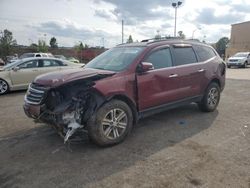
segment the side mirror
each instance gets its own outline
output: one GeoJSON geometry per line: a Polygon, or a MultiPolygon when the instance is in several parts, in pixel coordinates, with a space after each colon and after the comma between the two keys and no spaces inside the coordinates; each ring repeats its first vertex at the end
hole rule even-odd
{"type": "Polygon", "coordinates": [[[17,67],[17,66],[12,69],[12,70],[16,72],[16,71],[20,70],[20,67],[17,67]]]}
{"type": "Polygon", "coordinates": [[[147,72],[151,70],[154,70],[154,67],[152,63],[148,62],[143,62],[138,66],[137,71],[140,73],[147,72]]]}

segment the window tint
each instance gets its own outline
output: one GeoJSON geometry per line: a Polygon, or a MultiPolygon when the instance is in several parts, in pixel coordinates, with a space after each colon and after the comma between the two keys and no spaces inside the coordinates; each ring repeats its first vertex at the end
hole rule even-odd
{"type": "Polygon", "coordinates": [[[60,66],[60,65],[59,61],[49,60],[43,60],[43,67],[49,67],[60,66]]]}
{"type": "Polygon", "coordinates": [[[199,62],[200,61],[205,61],[215,56],[216,56],[216,55],[212,48],[204,46],[200,46],[196,45],[195,47],[194,45],[194,48],[197,54],[199,62]]]}
{"type": "Polygon", "coordinates": [[[176,66],[181,65],[189,64],[197,62],[197,60],[194,52],[192,48],[193,47],[176,47],[173,49],[175,60],[175,64],[176,66]]]}
{"type": "Polygon", "coordinates": [[[161,49],[153,52],[147,57],[145,61],[148,62],[152,63],[154,67],[154,69],[158,69],[167,67],[171,67],[172,65],[172,61],[170,51],[168,48],[164,48],[166,49],[161,49]]]}
{"type": "Polygon", "coordinates": [[[36,60],[32,60],[34,61],[29,61],[21,64],[18,66],[20,69],[33,68],[37,68],[38,66],[38,61],[36,60]]]}

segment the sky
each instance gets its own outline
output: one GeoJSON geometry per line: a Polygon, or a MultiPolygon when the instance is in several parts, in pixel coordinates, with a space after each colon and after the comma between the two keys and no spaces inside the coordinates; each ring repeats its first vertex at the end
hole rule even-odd
{"type": "MultiPolygon", "coordinates": [[[[7,29],[11,31],[18,44],[27,45],[35,43],[40,39],[45,40],[48,44],[51,37],[56,37],[59,46],[63,46],[70,47],[80,43],[80,41],[91,46],[104,46],[109,48],[121,43],[122,39],[121,23],[124,19],[124,40],[126,41],[131,34],[134,40],[142,41],[143,39],[152,38],[158,33],[163,36],[174,36],[174,29],[175,11],[171,4],[177,0],[0,0],[0,31],[7,29]]],[[[218,41],[222,36],[230,37],[231,24],[250,21],[250,0],[180,0],[184,3],[177,9],[177,31],[183,31],[187,38],[192,38],[193,33],[195,38],[211,43],[218,41]]]]}

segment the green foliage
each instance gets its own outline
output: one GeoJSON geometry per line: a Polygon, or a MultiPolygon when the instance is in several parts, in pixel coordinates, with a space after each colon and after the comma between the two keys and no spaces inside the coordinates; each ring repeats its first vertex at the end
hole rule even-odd
{"type": "Polygon", "coordinates": [[[58,46],[57,41],[55,37],[52,37],[50,40],[50,44],[51,48],[58,48],[58,46]]]}
{"type": "Polygon", "coordinates": [[[229,38],[227,37],[223,37],[220,39],[219,40],[215,45],[216,50],[221,57],[224,53],[225,56],[225,53],[226,47],[229,42],[229,38]]]}
{"type": "Polygon", "coordinates": [[[83,44],[84,43],[80,42],[79,47],[80,50],[83,50],[84,48],[83,44]]]}
{"type": "Polygon", "coordinates": [[[127,38],[127,43],[133,43],[133,40],[131,35],[130,34],[128,40],[127,38]]]}
{"type": "Polygon", "coordinates": [[[178,35],[181,39],[185,39],[186,37],[184,33],[182,32],[184,31],[178,31],[178,35]]]}
{"type": "Polygon", "coordinates": [[[45,41],[43,40],[39,40],[38,43],[38,49],[37,47],[38,52],[48,52],[48,46],[47,46],[45,41]]]}
{"type": "Polygon", "coordinates": [[[5,60],[6,60],[6,56],[11,55],[12,49],[13,51],[13,46],[17,45],[16,39],[15,41],[13,38],[12,32],[6,29],[2,32],[1,31],[2,36],[0,38],[0,57],[5,60]]]}
{"type": "Polygon", "coordinates": [[[80,40],[78,45],[77,43],[74,47],[77,52],[81,52],[84,48],[85,49],[90,47],[86,44],[83,44],[80,40]]]}

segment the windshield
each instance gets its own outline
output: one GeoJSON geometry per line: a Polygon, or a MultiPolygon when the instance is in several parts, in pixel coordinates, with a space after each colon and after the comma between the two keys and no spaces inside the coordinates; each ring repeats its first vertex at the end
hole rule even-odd
{"type": "Polygon", "coordinates": [[[247,57],[248,53],[238,53],[233,56],[235,57],[247,57]]]}
{"type": "Polygon", "coordinates": [[[17,60],[17,61],[10,63],[4,66],[3,69],[5,70],[13,67],[20,63],[22,60],[17,60]]]}
{"type": "Polygon", "coordinates": [[[91,68],[107,70],[116,71],[121,71],[128,67],[140,53],[145,48],[141,47],[116,47],[118,48],[113,48],[103,53],[88,63],[85,67],[87,68],[91,68]]]}

